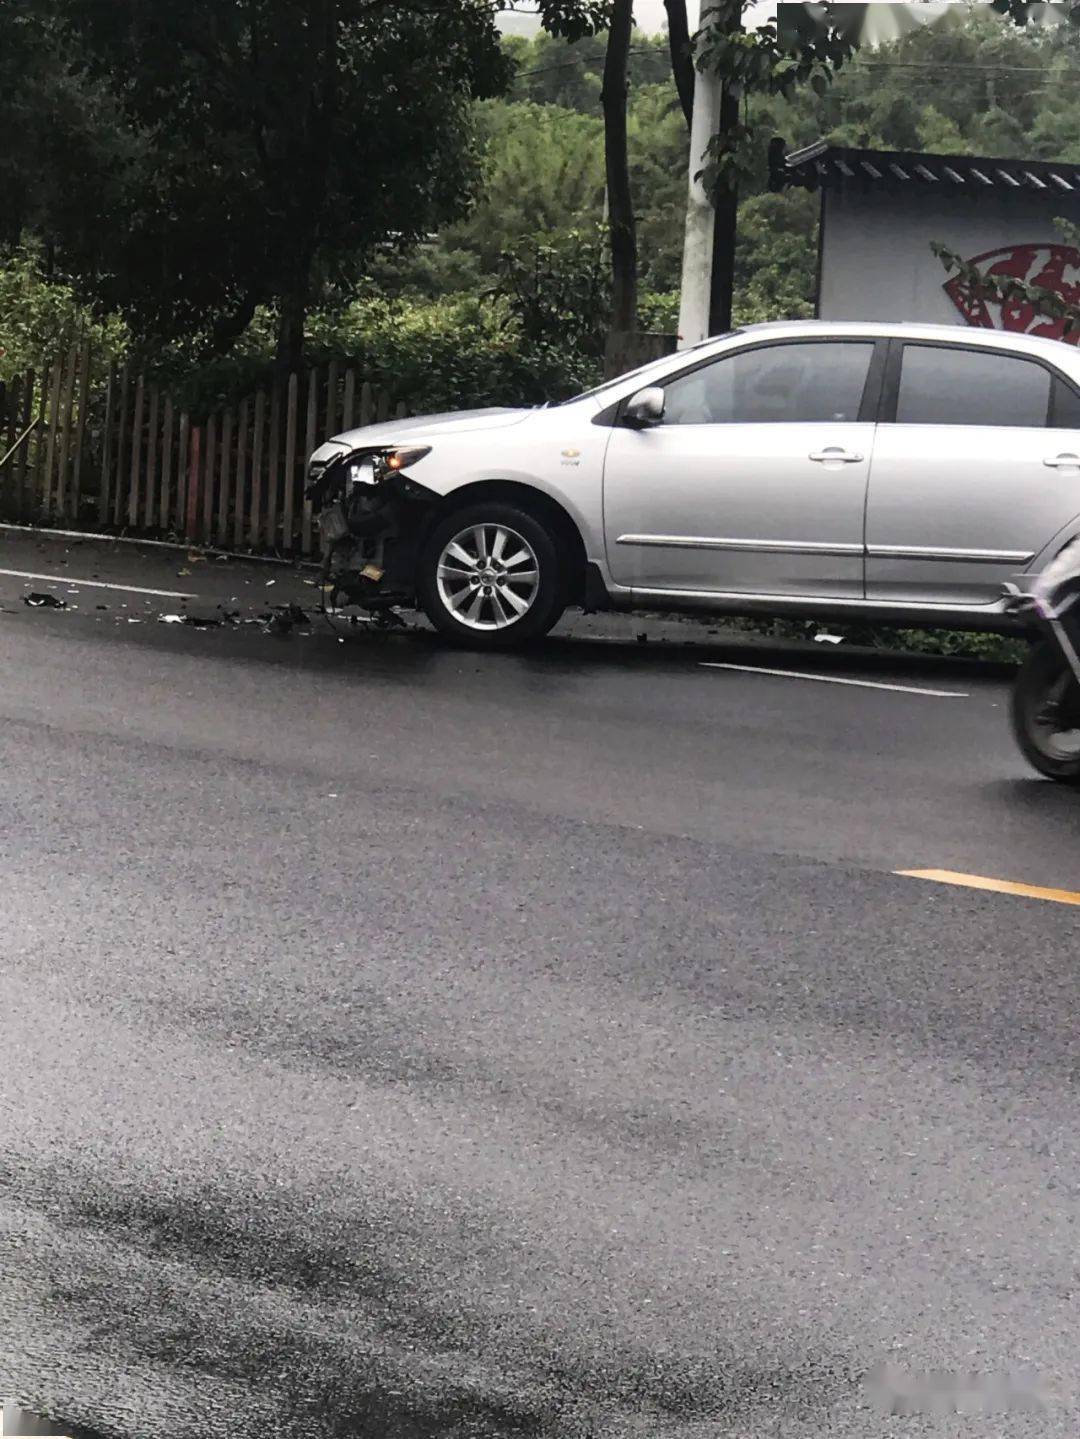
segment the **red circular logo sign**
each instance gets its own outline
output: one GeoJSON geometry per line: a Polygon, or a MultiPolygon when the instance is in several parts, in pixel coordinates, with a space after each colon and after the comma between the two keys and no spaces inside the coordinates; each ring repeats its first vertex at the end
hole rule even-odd
{"type": "MultiPolygon", "coordinates": [[[[1047,244],[1022,244],[990,251],[975,257],[972,262],[985,277],[1006,276],[1054,292],[1071,304],[1080,304],[1080,250],[1070,246],[1047,244]]],[[[1029,302],[1018,299],[1004,301],[964,284],[957,275],[943,285],[946,293],[969,325],[1022,333],[1078,343],[1080,332],[1064,335],[1064,321],[1043,315],[1029,302]]]]}

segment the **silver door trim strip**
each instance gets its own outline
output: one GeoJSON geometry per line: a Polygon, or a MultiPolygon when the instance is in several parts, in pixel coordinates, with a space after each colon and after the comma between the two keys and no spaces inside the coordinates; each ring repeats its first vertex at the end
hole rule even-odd
{"type": "Polygon", "coordinates": [[[867,547],[867,557],[873,559],[904,559],[996,564],[1026,564],[1034,558],[1034,552],[1000,551],[938,547],[876,545],[867,547]]]}
{"type": "Polygon", "coordinates": [[[615,544],[628,546],[793,554],[835,556],[862,556],[864,552],[862,544],[856,543],[766,540],[737,538],[642,534],[626,534],[618,537],[615,544]]]}
{"type": "Polygon", "coordinates": [[[996,615],[1004,613],[1004,599],[983,604],[967,605],[944,602],[916,601],[838,596],[825,596],[744,591],[667,589],[633,586],[620,586],[617,592],[628,595],[634,600],[643,599],[730,602],[737,605],[751,604],[758,608],[765,606],[792,609],[809,601],[820,611],[852,610],[916,612],[932,615],[996,615]]]}

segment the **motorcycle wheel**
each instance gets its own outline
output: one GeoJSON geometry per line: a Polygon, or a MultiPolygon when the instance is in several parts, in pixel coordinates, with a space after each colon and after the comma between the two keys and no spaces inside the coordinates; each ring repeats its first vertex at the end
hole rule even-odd
{"type": "Polygon", "coordinates": [[[1014,685],[1011,712],[1013,731],[1020,750],[1032,767],[1045,776],[1060,783],[1080,786],[1080,686],[1057,646],[1049,641],[1034,645],[1022,665],[1014,685]]]}

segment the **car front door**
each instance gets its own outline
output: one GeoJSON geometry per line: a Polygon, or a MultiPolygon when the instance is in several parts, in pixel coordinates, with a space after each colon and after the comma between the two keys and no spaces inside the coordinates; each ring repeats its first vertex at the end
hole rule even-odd
{"type": "Polygon", "coordinates": [[[864,511],[874,438],[874,419],[887,343],[861,338],[766,341],[732,350],[688,369],[664,384],[665,406],[662,421],[641,429],[615,423],[605,457],[604,520],[608,562],[614,582],[643,593],[673,591],[818,597],[862,598],[864,587],[864,511]]]}
{"type": "Polygon", "coordinates": [[[1080,398],[1065,378],[1036,358],[966,343],[905,342],[894,342],[867,499],[867,599],[969,606],[995,603],[1004,583],[1021,571],[1080,510],[1080,398]]]}

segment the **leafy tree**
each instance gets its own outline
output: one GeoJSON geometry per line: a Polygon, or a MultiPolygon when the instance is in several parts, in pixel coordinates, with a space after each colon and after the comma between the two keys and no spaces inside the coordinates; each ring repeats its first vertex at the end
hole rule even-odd
{"type": "Polygon", "coordinates": [[[568,231],[548,243],[533,242],[502,255],[500,289],[528,341],[564,345],[594,359],[601,357],[610,301],[606,246],[602,226],[589,231],[568,231]]]}
{"type": "Polygon", "coordinates": [[[642,287],[655,292],[679,287],[686,202],[689,144],[683,117],[669,78],[664,84],[647,86],[633,93],[629,119],[629,150],[632,185],[639,240],[639,268],[642,287]]]}
{"type": "MultiPolygon", "coordinates": [[[[599,114],[603,70],[606,53],[606,37],[597,35],[567,45],[544,32],[529,40],[513,37],[503,42],[516,70],[509,98],[565,107],[593,115],[599,114]]],[[[635,29],[631,33],[627,67],[631,99],[644,86],[662,84],[670,87],[669,58],[664,37],[646,35],[635,29]]]]}
{"type": "Polygon", "coordinates": [[[502,253],[534,235],[551,235],[601,220],[604,199],[603,132],[602,120],[549,104],[488,102],[479,107],[477,131],[484,147],[480,196],[468,218],[450,227],[443,235],[448,248],[470,250],[489,274],[497,271],[502,253]]]}
{"type": "MultiPolygon", "coordinates": [[[[767,142],[778,133],[795,145],[826,137],[842,143],[936,150],[940,152],[995,151],[1067,157],[1080,146],[1080,93],[1071,81],[1080,66],[1080,39],[1071,28],[1024,31],[981,8],[959,12],[932,29],[919,29],[890,45],[854,54],[827,86],[797,85],[787,93],[754,92],[744,104],[743,170],[740,175],[741,215],[735,251],[735,315],[742,319],[806,313],[812,300],[816,249],[816,206],[801,191],[765,197],[767,142]],[[996,110],[1014,118],[1009,134],[1002,133],[996,110]]],[[[667,75],[661,84],[631,86],[629,120],[630,164],[638,232],[640,281],[647,298],[645,324],[672,313],[672,304],[654,299],[678,287],[681,263],[688,144],[677,95],[667,75]]],[[[603,50],[598,39],[563,48],[557,70],[538,60],[537,52],[551,41],[518,42],[519,70],[512,94],[520,94],[525,87],[556,86],[576,108],[594,107],[603,50]]],[[[661,46],[634,36],[630,63],[639,47],[659,55],[661,46]]],[[[554,228],[579,222],[579,210],[561,221],[553,208],[554,228]]],[[[496,212],[484,215],[493,232],[500,228],[496,212]]],[[[554,90],[545,97],[553,110],[554,90]]]]}
{"type": "Polygon", "coordinates": [[[139,161],[121,180],[114,202],[125,215],[124,227],[71,228],[58,237],[59,246],[74,271],[91,280],[103,301],[128,313],[142,334],[159,336],[210,328],[215,348],[228,342],[248,324],[259,302],[276,299],[280,308],[279,357],[285,365],[298,363],[305,315],[312,299],[349,280],[374,243],[393,233],[417,238],[458,209],[474,178],[465,104],[473,95],[496,92],[508,78],[486,15],[469,5],[420,14],[410,5],[371,6],[359,0],[174,0],[162,7],[123,0],[56,0],[92,79],[116,93],[128,131],[142,140],[139,161]]]}
{"type": "Polygon", "coordinates": [[[125,171],[136,148],[124,132],[117,106],[105,87],[95,84],[76,62],[70,41],[49,0],[5,0],[0,7],[0,189],[0,245],[9,250],[38,236],[44,241],[46,268],[51,268],[51,241],[56,231],[80,226],[105,228],[110,221],[107,202],[114,176],[125,171]]]}
{"type": "Polygon", "coordinates": [[[115,316],[98,322],[69,285],[44,277],[41,253],[31,246],[14,251],[0,270],[0,381],[9,381],[79,341],[88,340],[114,354],[119,353],[127,343],[126,330],[115,316]]]}
{"type": "Polygon", "coordinates": [[[817,199],[808,192],[798,191],[791,194],[757,194],[744,201],[740,209],[740,223],[735,268],[735,322],[743,324],[779,318],[799,318],[812,316],[816,253],[817,199]]]}
{"type": "MultiPolygon", "coordinates": [[[[260,302],[275,301],[279,311],[278,353],[283,365],[298,364],[309,305],[353,283],[375,247],[389,237],[415,241],[463,210],[476,177],[469,102],[504,90],[511,72],[495,31],[495,0],[175,0],[152,6],[137,0],[18,0],[0,12],[0,55],[10,43],[34,57],[59,52],[65,81],[79,93],[97,98],[115,151],[125,162],[97,167],[103,184],[85,211],[64,202],[56,160],[20,165],[14,181],[27,222],[102,306],[122,310],[145,338],[207,331],[213,348],[225,347],[247,326],[260,302]]],[[[541,16],[552,33],[579,39],[604,21],[607,0],[542,0],[541,16]]],[[[36,81],[41,65],[13,75],[15,105],[33,110],[49,92],[36,81]]]]}

